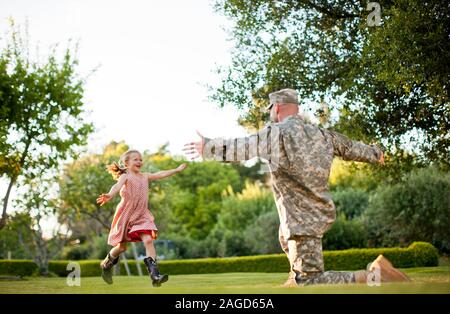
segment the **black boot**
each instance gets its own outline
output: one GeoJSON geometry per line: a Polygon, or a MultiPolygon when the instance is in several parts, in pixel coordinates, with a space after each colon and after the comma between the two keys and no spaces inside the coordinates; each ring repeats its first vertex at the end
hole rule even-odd
{"type": "Polygon", "coordinates": [[[152,281],[152,285],[155,287],[159,287],[163,283],[167,281],[168,281],[168,275],[165,274],[161,275],[157,267],[156,261],[154,260],[150,257],[145,257],[144,262],[148,270],[150,277],[152,281]]]}
{"type": "Polygon", "coordinates": [[[119,257],[116,257],[114,260],[109,253],[108,254],[104,260],[102,261],[100,265],[102,270],[102,277],[104,281],[108,284],[112,284],[113,283],[112,276],[112,269],[114,265],[116,265],[119,259],[119,257]]]}

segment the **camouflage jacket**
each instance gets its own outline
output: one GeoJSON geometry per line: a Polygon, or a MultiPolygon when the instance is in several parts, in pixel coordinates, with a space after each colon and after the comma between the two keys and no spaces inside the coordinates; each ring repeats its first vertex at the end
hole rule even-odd
{"type": "Polygon", "coordinates": [[[341,134],[306,123],[300,116],[294,115],[288,117],[281,122],[268,125],[259,132],[244,138],[224,139],[220,138],[212,139],[205,139],[205,145],[203,153],[204,158],[227,162],[237,162],[259,157],[267,161],[271,174],[272,187],[280,220],[280,225],[284,238],[288,239],[295,235],[304,235],[321,237],[329,228],[335,219],[335,207],[329,192],[328,182],[333,156],[339,156],[346,160],[377,163],[381,156],[382,152],[376,145],[367,145],[361,142],[351,140],[341,134]]]}

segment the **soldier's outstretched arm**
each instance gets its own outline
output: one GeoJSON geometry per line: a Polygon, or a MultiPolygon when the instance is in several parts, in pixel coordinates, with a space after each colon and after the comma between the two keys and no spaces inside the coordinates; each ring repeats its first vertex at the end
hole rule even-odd
{"type": "Polygon", "coordinates": [[[381,149],[375,145],[368,145],[361,142],[352,140],[345,136],[337,132],[326,130],[328,135],[333,144],[334,150],[334,155],[342,157],[344,160],[348,160],[364,162],[373,163],[379,163],[384,164],[384,155],[381,149]]]}
{"type": "Polygon", "coordinates": [[[186,144],[184,150],[187,154],[196,155],[194,158],[201,155],[204,159],[225,162],[236,162],[249,160],[255,157],[259,157],[269,161],[274,150],[272,149],[273,145],[279,145],[276,143],[277,138],[272,130],[273,129],[269,126],[247,137],[225,139],[221,138],[216,138],[212,139],[205,137],[198,133],[201,138],[201,141],[186,144]]]}

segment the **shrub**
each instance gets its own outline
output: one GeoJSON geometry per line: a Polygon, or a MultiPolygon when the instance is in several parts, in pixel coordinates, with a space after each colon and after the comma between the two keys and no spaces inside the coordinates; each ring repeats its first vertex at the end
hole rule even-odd
{"type": "MultiPolygon", "coordinates": [[[[217,252],[217,256],[227,256],[250,255],[259,253],[257,248],[246,240],[250,239],[245,235],[255,236],[256,234],[264,236],[260,240],[265,241],[266,236],[262,225],[255,225],[256,220],[267,225],[267,218],[272,221],[265,213],[271,213],[276,215],[277,211],[273,200],[273,196],[270,190],[260,184],[246,182],[244,190],[240,193],[236,193],[229,191],[224,197],[221,211],[218,216],[217,223],[208,236],[214,238],[218,241],[219,245],[217,252]],[[251,234],[253,228],[255,233],[251,234]]],[[[278,220],[271,227],[275,228],[266,229],[268,241],[277,239],[279,221],[278,220]]]]}
{"type": "MultiPolygon", "coordinates": [[[[374,260],[379,254],[383,254],[392,262],[395,267],[404,268],[411,267],[438,266],[438,250],[430,244],[422,242],[415,242],[407,248],[386,248],[364,249],[354,249],[339,251],[324,251],[325,270],[352,270],[365,269],[368,263],[374,260]]],[[[269,255],[223,258],[208,258],[184,260],[163,261],[159,262],[161,272],[175,275],[180,274],[220,273],[231,272],[289,272],[288,260],[285,254],[273,254],[269,255]]],[[[0,275],[13,275],[30,276],[37,267],[32,261],[17,260],[11,261],[0,260],[0,275]]],[[[81,268],[81,276],[100,276],[101,270],[99,264],[101,260],[78,261],[81,268]]],[[[60,276],[66,276],[70,272],[65,269],[70,261],[50,261],[49,266],[49,271],[60,276]]],[[[131,274],[137,275],[136,261],[130,259],[128,263],[131,274]]],[[[123,262],[121,262],[121,274],[126,274],[123,262]]],[[[144,264],[140,261],[141,267],[145,269],[144,264]]]]}
{"type": "Polygon", "coordinates": [[[363,190],[359,189],[349,188],[344,189],[339,189],[332,193],[332,198],[335,204],[336,208],[338,214],[343,213],[348,219],[352,219],[359,216],[364,212],[368,205],[369,199],[369,193],[363,190]]]}
{"type": "Polygon", "coordinates": [[[328,270],[352,270],[365,269],[368,263],[372,262],[378,255],[382,254],[391,261],[394,266],[400,268],[434,266],[438,266],[438,250],[431,244],[423,242],[415,242],[407,248],[384,248],[362,249],[354,249],[339,251],[329,251],[324,253],[325,268],[328,270]]]}
{"type": "Polygon", "coordinates": [[[323,250],[340,250],[354,248],[360,248],[367,247],[368,234],[365,228],[362,220],[358,218],[352,220],[348,220],[345,215],[341,214],[337,218],[331,227],[325,234],[323,238],[323,250]]]}
{"type": "Polygon", "coordinates": [[[63,254],[63,258],[69,260],[83,260],[89,258],[91,254],[91,250],[86,243],[82,245],[78,245],[67,247],[64,248],[63,254]]]}
{"type": "Polygon", "coordinates": [[[428,243],[424,242],[415,242],[408,247],[412,250],[414,256],[413,258],[415,262],[415,266],[434,266],[438,265],[438,257],[439,259],[438,251],[435,247],[428,243]]]}
{"type": "Polygon", "coordinates": [[[228,191],[228,195],[223,198],[222,207],[221,211],[219,215],[217,224],[227,230],[240,230],[242,231],[260,215],[267,212],[276,211],[272,193],[270,190],[259,184],[246,182],[245,189],[240,193],[235,193],[232,191],[228,191]]]}
{"type": "Polygon", "coordinates": [[[394,185],[380,187],[376,192],[367,210],[364,215],[372,246],[403,246],[415,241],[425,241],[431,243],[442,252],[450,253],[450,173],[438,171],[434,166],[413,172],[405,176],[401,182],[394,185]]]}
{"type": "MultiPolygon", "coordinates": [[[[205,239],[201,240],[195,240],[188,237],[175,234],[170,234],[166,236],[174,243],[177,258],[185,259],[186,258],[199,258],[205,256],[212,256],[210,257],[218,256],[218,251],[220,244],[218,240],[214,237],[209,237],[205,239]]],[[[158,254],[160,253],[158,250],[158,254]]]]}
{"type": "Polygon", "coordinates": [[[250,254],[269,254],[282,252],[279,242],[278,238],[279,218],[276,209],[268,212],[257,217],[252,224],[247,227],[244,233],[244,237],[246,245],[250,254]]]}
{"type": "Polygon", "coordinates": [[[89,258],[92,259],[103,259],[108,253],[111,249],[111,246],[107,245],[108,235],[109,234],[105,233],[104,234],[93,237],[89,243],[90,243],[91,251],[89,258]]]}
{"type": "Polygon", "coordinates": [[[33,261],[27,260],[0,260],[0,275],[5,275],[26,276],[30,276],[38,271],[38,267],[33,261]]]}
{"type": "Polygon", "coordinates": [[[234,232],[237,230],[221,230],[221,233],[217,232],[214,238],[217,239],[219,244],[217,248],[217,256],[223,257],[227,257],[249,255],[253,254],[248,250],[246,240],[241,232],[234,232]]]}
{"type": "Polygon", "coordinates": [[[240,272],[285,272],[289,270],[289,264],[285,255],[277,254],[271,255],[250,256],[242,257],[212,258],[195,259],[189,260],[165,261],[160,263],[160,268],[162,272],[173,274],[190,274],[213,273],[240,272]]]}

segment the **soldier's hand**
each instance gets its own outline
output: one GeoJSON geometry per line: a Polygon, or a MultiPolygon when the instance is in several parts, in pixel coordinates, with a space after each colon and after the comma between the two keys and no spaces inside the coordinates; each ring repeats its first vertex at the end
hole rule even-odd
{"type": "Polygon", "coordinates": [[[200,141],[195,142],[191,142],[184,145],[183,151],[188,155],[190,155],[191,160],[195,160],[194,159],[203,155],[203,150],[205,143],[205,137],[198,131],[196,131],[199,137],[200,137],[200,141]]]}

